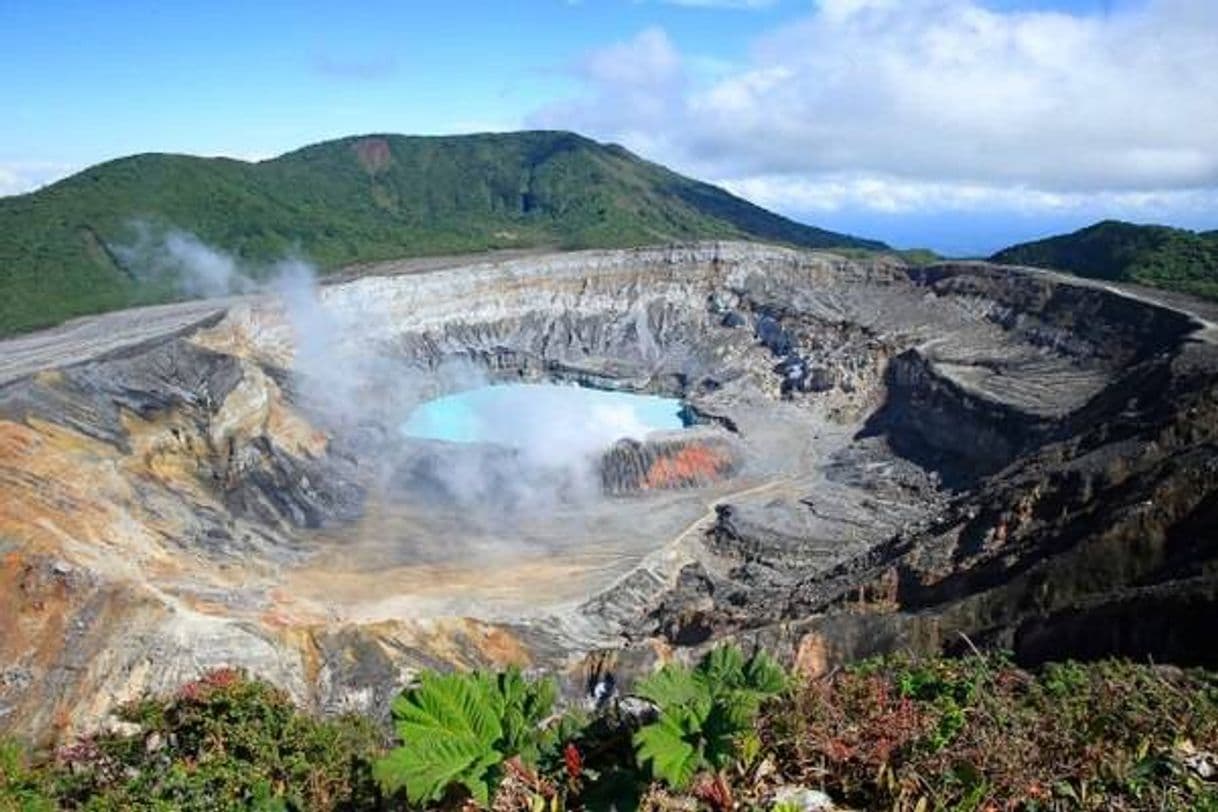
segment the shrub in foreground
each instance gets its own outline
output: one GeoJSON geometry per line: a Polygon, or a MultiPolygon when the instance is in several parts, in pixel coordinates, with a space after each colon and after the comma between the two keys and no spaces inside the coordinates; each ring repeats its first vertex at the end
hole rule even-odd
{"type": "Polygon", "coordinates": [[[849,808],[864,810],[992,812],[999,810],[1218,810],[1218,676],[1121,662],[1049,665],[1032,674],[1000,656],[871,660],[817,679],[793,678],[762,654],[747,660],[736,648],[712,650],[694,669],[670,664],[636,686],[632,702],[611,703],[593,715],[554,711],[555,687],[549,680],[529,681],[520,672],[424,675],[393,704],[398,744],[389,750],[373,722],[355,717],[322,722],[295,709],[284,693],[233,671],[219,671],[184,687],[173,697],[139,702],[122,713],[140,732],[91,736],[31,762],[20,748],[0,742],[0,812],[55,809],[355,810],[483,807],[555,812],[562,809],[779,809],[790,812],[820,792],[849,808]]]}
{"type": "Polygon", "coordinates": [[[59,803],[64,807],[97,810],[149,809],[270,810],[358,809],[376,808],[381,796],[371,776],[371,762],[380,749],[382,736],[372,721],[352,716],[324,722],[298,711],[286,693],[234,670],[219,670],[185,686],[171,699],[147,699],[123,710],[121,718],[140,727],[137,735],[106,734],[82,739],[58,751],[47,768],[59,803]]]}
{"type": "Polygon", "coordinates": [[[1021,670],[1000,656],[919,660],[892,659],[867,662],[823,680],[800,682],[786,701],[773,707],[761,722],[762,738],[784,780],[820,787],[842,801],[866,809],[919,810],[1092,809],[1101,810],[1218,810],[1218,786],[1211,753],[1218,752],[1218,686],[1213,675],[1118,662],[1048,665],[1036,675],[1021,670]]]}

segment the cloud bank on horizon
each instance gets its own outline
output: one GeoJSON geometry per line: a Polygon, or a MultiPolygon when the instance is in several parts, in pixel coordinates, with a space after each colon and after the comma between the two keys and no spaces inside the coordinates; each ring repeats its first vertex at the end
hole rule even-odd
{"type": "Polygon", "coordinates": [[[1218,207],[1218,5],[1211,0],[1156,0],[1103,13],[991,8],[974,0],[822,0],[809,12],[755,41],[745,62],[701,76],[694,55],[682,53],[664,28],[653,27],[588,54],[572,68],[582,82],[583,94],[539,109],[530,124],[571,128],[624,143],[642,154],[721,183],[762,205],[813,215],[854,208],[880,213],[993,210],[1029,214],[1063,211],[1114,211],[1160,219],[1212,216],[1218,207]]]}

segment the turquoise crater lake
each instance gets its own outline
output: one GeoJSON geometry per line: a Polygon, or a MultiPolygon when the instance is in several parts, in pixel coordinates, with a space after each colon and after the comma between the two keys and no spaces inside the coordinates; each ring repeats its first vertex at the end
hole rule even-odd
{"type": "Polygon", "coordinates": [[[623,438],[641,439],[653,431],[681,429],[685,426],[682,401],[672,398],[592,389],[573,385],[551,384],[508,384],[486,386],[462,391],[422,403],[411,413],[400,429],[409,437],[460,443],[489,443],[518,448],[533,448],[565,443],[569,450],[600,450],[623,438]]]}

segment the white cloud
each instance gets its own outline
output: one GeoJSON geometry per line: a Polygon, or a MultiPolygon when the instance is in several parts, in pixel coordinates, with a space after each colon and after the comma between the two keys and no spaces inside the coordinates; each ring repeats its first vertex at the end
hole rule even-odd
{"type": "Polygon", "coordinates": [[[681,72],[681,59],[674,45],[662,28],[653,27],[644,30],[630,40],[593,51],[579,65],[580,71],[589,81],[623,87],[662,87],[681,72]]]}
{"type": "Polygon", "coordinates": [[[880,175],[854,174],[819,174],[808,178],[788,175],[759,175],[719,181],[730,191],[766,207],[808,213],[837,211],[844,209],[867,209],[886,214],[908,214],[930,209],[963,212],[999,209],[1023,214],[1060,213],[1095,210],[1128,212],[1130,216],[1152,216],[1156,213],[1218,212],[1218,188],[1173,190],[1060,192],[1042,190],[1022,185],[1002,186],[977,183],[912,180],[880,175]]]}
{"type": "Polygon", "coordinates": [[[0,197],[26,193],[66,176],[78,168],[71,165],[54,162],[16,162],[12,163],[0,163],[0,197]]]}
{"type": "Polygon", "coordinates": [[[802,200],[805,209],[856,204],[886,211],[925,206],[954,207],[965,205],[1050,208],[1100,194],[1119,204],[1215,198],[1195,191],[1218,188],[1218,5],[1212,0],[1154,0],[1107,15],[1036,11],[994,11],[972,0],[822,0],[812,12],[755,42],[747,63],[708,78],[689,66],[697,58],[679,54],[662,30],[654,29],[590,55],[580,75],[587,84],[585,95],[538,112],[534,122],[577,129],[614,140],[701,176],[731,181],[735,189],[758,198],[802,200]]]}
{"type": "Polygon", "coordinates": [[[586,83],[592,94],[588,97],[553,105],[528,120],[527,124],[544,127],[555,126],[601,135],[612,133],[613,137],[644,153],[655,155],[665,152],[666,148],[652,140],[652,133],[664,137],[675,125],[673,100],[680,99],[687,87],[687,65],[664,30],[655,27],[644,30],[629,40],[612,44],[589,53],[572,67],[572,72],[586,83]]]}

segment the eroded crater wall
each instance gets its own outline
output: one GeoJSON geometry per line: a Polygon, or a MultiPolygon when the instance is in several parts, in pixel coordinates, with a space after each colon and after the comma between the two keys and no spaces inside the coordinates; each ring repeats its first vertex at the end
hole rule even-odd
{"type": "Polygon", "coordinates": [[[1050,652],[1069,645],[1070,634],[1046,620],[1146,582],[1169,590],[1210,555],[1188,528],[1206,522],[1212,445],[1205,422],[1213,380],[1209,345],[1189,341],[1198,324],[1183,313],[1053,277],[968,263],[917,270],[884,258],[862,261],[762,246],[729,243],[509,260],[412,275],[386,268],[322,290],[308,321],[283,302],[260,298],[104,316],[106,341],[91,322],[13,343],[0,388],[0,533],[7,622],[0,633],[0,728],[50,735],[102,722],[113,705],[146,690],[164,690],[216,664],[244,666],[322,709],[380,709],[413,667],[521,664],[575,672],[589,650],[623,648],[622,662],[647,663],[639,652],[703,646],[728,634],[776,636],[827,661],[914,640],[943,642],[956,627],[1050,652]],[[467,384],[470,374],[482,380],[558,380],[684,397],[704,423],[689,437],[611,450],[602,496],[573,505],[559,501],[439,508],[405,475],[428,465],[451,468],[455,458],[402,439],[395,426],[412,402],[467,384]],[[1086,568],[1107,557],[1131,562],[1102,578],[1054,581],[1071,554],[1086,568]],[[1130,558],[1136,527],[1161,534],[1162,553],[1130,558]],[[1139,520],[1136,506],[1167,497],[1171,508],[1139,520]]]}

